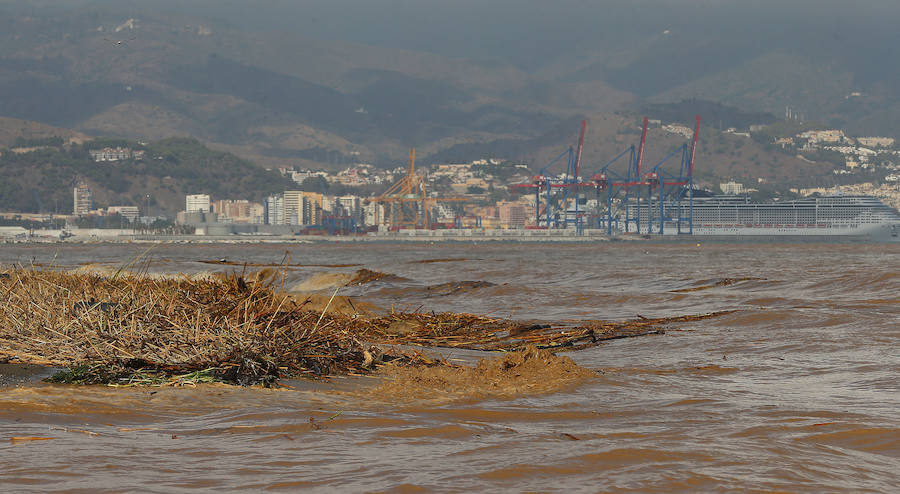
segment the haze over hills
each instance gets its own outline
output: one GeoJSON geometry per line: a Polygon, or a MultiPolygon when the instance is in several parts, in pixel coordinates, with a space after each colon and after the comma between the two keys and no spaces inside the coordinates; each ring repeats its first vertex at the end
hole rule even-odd
{"type": "MultiPolygon", "coordinates": [[[[745,114],[781,115],[787,105],[810,120],[843,127],[851,133],[900,136],[900,71],[888,60],[899,36],[893,28],[900,15],[893,3],[873,0],[849,7],[832,1],[763,2],[637,0],[630,2],[523,2],[510,0],[441,2],[436,0],[367,2],[359,0],[292,2],[160,1],[74,0],[68,3],[0,1],[0,115],[64,127],[88,134],[148,139],[193,135],[215,149],[228,150],[262,165],[338,166],[359,161],[395,167],[413,146],[426,161],[465,160],[491,155],[529,163],[536,169],[575,141],[580,118],[590,119],[585,161],[600,163],[634,141],[636,117],[656,104],[697,97],[732,105],[745,114]]],[[[830,170],[810,171],[809,164],[747,142],[741,150],[703,145],[700,150],[710,179],[736,177],[824,177],[830,170]]],[[[678,145],[660,136],[652,146],[678,145]]]]}

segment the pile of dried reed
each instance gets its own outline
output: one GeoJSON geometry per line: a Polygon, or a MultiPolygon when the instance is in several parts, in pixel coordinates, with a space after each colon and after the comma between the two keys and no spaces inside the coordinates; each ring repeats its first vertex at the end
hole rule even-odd
{"type": "Polygon", "coordinates": [[[272,271],[245,276],[234,274],[198,280],[187,277],[164,278],[122,272],[106,275],[16,268],[0,271],[0,362],[31,363],[67,367],[71,371],[56,378],[60,382],[123,384],[174,384],[217,381],[245,384],[273,384],[278,378],[366,372],[380,361],[397,360],[431,365],[431,360],[401,354],[384,355],[371,344],[398,344],[512,351],[535,345],[541,348],[573,349],[596,345],[607,339],[660,333],[665,324],[711,317],[718,314],[620,322],[591,321],[559,324],[526,323],[461,313],[395,313],[373,317],[309,308],[302,297],[293,296],[279,289],[272,271]]]}
{"type": "Polygon", "coordinates": [[[319,375],[360,370],[365,358],[363,345],[349,332],[347,324],[340,324],[316,311],[305,310],[302,303],[275,290],[270,281],[234,275],[202,280],[186,278],[165,279],[127,274],[107,276],[12,268],[0,275],[0,360],[64,366],[79,372],[79,382],[129,382],[199,373],[221,380],[245,384],[258,382],[269,383],[283,375],[319,375]]]}

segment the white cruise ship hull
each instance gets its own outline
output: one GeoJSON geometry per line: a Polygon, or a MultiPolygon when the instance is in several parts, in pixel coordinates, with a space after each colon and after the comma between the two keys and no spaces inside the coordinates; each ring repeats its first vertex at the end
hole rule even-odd
{"type": "MultiPolygon", "coordinates": [[[[814,197],[777,203],[753,203],[747,197],[726,196],[717,196],[705,198],[695,198],[690,208],[692,221],[686,221],[683,202],[681,214],[669,208],[665,212],[666,220],[662,222],[662,234],[667,235],[719,236],[724,237],[740,236],[757,238],[770,237],[848,237],[880,241],[900,241],[900,214],[882,203],[876,198],[868,196],[832,196],[814,197]],[[682,216],[680,232],[675,218],[682,216]]],[[[636,233],[647,234],[660,234],[659,203],[629,207],[633,227],[639,225],[636,233]],[[635,224],[634,219],[640,217],[640,222],[635,224]]]]}
{"type": "Polygon", "coordinates": [[[838,236],[866,237],[875,240],[889,240],[894,239],[900,241],[900,224],[891,225],[887,224],[880,225],[854,225],[832,226],[802,225],[761,226],[729,225],[694,225],[693,234],[699,236],[752,236],[756,237],[777,236],[825,237],[838,236]]]}

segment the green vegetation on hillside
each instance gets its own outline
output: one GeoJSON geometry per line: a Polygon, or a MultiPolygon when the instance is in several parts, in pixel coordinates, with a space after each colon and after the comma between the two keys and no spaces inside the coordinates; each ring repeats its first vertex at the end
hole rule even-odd
{"type": "Polygon", "coordinates": [[[494,165],[472,165],[471,170],[476,177],[494,177],[504,182],[509,181],[513,176],[523,174],[528,174],[528,171],[517,167],[516,164],[509,162],[506,162],[494,165]]]}
{"type": "Polygon", "coordinates": [[[232,154],[210,150],[197,140],[190,138],[169,138],[148,145],[145,160],[135,163],[135,173],[163,178],[170,177],[184,190],[202,191],[218,198],[245,198],[259,201],[266,195],[282,191],[293,183],[277,174],[265,171],[247,161],[232,154]]]}
{"type": "Polygon", "coordinates": [[[120,194],[128,189],[128,181],[122,167],[94,163],[86,149],[76,145],[69,148],[47,146],[38,148],[30,152],[18,153],[4,150],[0,159],[0,172],[6,179],[0,182],[0,210],[31,212],[51,211],[63,213],[71,211],[72,201],[72,187],[80,180],[85,180],[100,184],[105,188],[120,194]]]}
{"type": "Polygon", "coordinates": [[[82,146],[85,150],[96,150],[106,148],[115,148],[120,147],[125,148],[129,148],[133,150],[146,150],[145,146],[135,141],[123,138],[105,137],[98,137],[84,143],[82,146]]]}
{"type": "MultiPolygon", "coordinates": [[[[0,182],[0,210],[71,213],[72,201],[72,188],[80,181],[86,182],[93,189],[96,206],[121,205],[143,205],[151,183],[163,184],[169,194],[177,196],[189,193],[206,193],[215,198],[242,198],[259,201],[266,195],[290,188],[293,183],[275,173],[268,172],[232,154],[210,150],[197,140],[189,138],[169,138],[142,146],[138,143],[119,139],[104,139],[68,146],[46,139],[41,141],[42,147],[29,152],[18,153],[3,149],[0,159],[0,172],[6,179],[0,182]],[[145,150],[144,158],[114,162],[94,162],[88,150],[116,146],[145,150]],[[117,204],[103,204],[99,197],[115,198],[117,204]]],[[[171,212],[178,209],[178,205],[162,205],[162,209],[171,212]]]]}
{"type": "Polygon", "coordinates": [[[26,138],[21,136],[16,138],[13,147],[17,148],[32,147],[42,147],[46,146],[57,147],[61,146],[64,142],[62,138],[57,136],[37,138],[26,138]]]}
{"type": "Polygon", "coordinates": [[[831,150],[819,149],[812,151],[805,151],[800,154],[807,159],[818,163],[825,162],[839,166],[843,166],[847,158],[839,152],[831,150]]]}

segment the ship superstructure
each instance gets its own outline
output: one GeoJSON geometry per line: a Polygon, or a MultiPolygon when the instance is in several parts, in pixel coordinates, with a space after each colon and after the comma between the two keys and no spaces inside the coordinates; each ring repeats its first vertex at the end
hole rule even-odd
{"type": "MultiPolygon", "coordinates": [[[[746,196],[728,196],[694,197],[690,206],[693,218],[691,228],[683,224],[680,229],[676,221],[665,221],[664,234],[677,234],[709,235],[782,236],[788,235],[809,236],[857,236],[886,240],[897,239],[900,234],[900,214],[874,197],[861,195],[835,195],[810,197],[791,201],[756,203],[746,196]]],[[[653,202],[629,205],[629,215],[633,217],[640,216],[640,225],[648,225],[659,218],[659,202],[653,202]]],[[[679,218],[677,213],[664,205],[665,218],[679,218]]]]}

